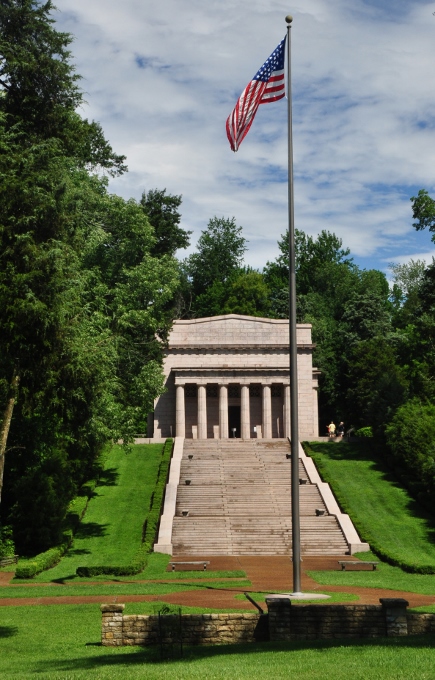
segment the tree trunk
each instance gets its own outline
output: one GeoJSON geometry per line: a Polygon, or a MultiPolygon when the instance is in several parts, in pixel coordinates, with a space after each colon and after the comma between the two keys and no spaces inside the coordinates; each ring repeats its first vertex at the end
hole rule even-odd
{"type": "Polygon", "coordinates": [[[10,385],[9,396],[8,400],[1,425],[0,436],[0,503],[2,493],[5,458],[6,448],[9,431],[12,418],[13,410],[17,395],[20,378],[15,369],[14,372],[13,377],[10,385]]]}

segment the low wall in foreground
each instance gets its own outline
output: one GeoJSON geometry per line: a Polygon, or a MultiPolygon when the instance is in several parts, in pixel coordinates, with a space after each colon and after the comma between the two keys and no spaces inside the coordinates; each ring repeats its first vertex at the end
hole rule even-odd
{"type": "Polygon", "coordinates": [[[346,638],[374,638],[388,636],[400,636],[435,633],[435,614],[407,613],[408,602],[402,599],[380,598],[380,605],[293,604],[287,595],[267,597],[268,614],[248,613],[195,614],[179,615],[123,615],[125,604],[101,604],[102,618],[102,646],[111,646],[167,644],[180,641],[184,644],[229,644],[265,641],[283,641],[346,638]]]}

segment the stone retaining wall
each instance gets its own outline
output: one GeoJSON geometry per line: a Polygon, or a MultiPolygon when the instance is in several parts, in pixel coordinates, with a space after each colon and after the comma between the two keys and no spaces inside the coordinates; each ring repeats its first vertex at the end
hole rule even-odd
{"type": "Polygon", "coordinates": [[[230,613],[210,614],[166,615],[160,617],[156,615],[123,615],[124,604],[118,605],[101,605],[103,618],[102,627],[102,646],[143,645],[141,646],[163,643],[177,642],[181,636],[183,644],[228,644],[269,640],[267,616],[254,613],[230,613]]]}
{"type": "Polygon", "coordinates": [[[435,633],[435,614],[407,613],[408,601],[401,599],[380,598],[380,605],[292,604],[290,598],[284,595],[267,597],[268,614],[240,613],[171,615],[160,616],[156,615],[123,615],[125,604],[101,605],[102,617],[102,646],[109,646],[165,644],[182,640],[183,644],[228,644],[264,641],[283,641],[346,638],[375,638],[387,636],[400,636],[435,633]]]}
{"type": "Polygon", "coordinates": [[[408,635],[417,635],[431,633],[435,633],[435,614],[411,613],[407,613],[408,629],[408,635]]]}

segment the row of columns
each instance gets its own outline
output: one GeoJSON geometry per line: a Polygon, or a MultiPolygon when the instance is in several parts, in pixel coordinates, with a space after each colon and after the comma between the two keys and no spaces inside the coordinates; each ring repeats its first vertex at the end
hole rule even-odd
{"type": "MultiPolygon", "coordinates": [[[[272,408],[271,385],[266,384],[262,386],[262,437],[266,439],[272,438],[272,408]]],[[[199,383],[197,394],[197,433],[198,439],[207,439],[207,426],[206,385],[199,383]]],[[[228,384],[220,384],[219,389],[219,437],[225,439],[229,437],[228,420],[228,384]]],[[[241,413],[241,439],[250,439],[250,400],[249,385],[241,385],[241,395],[240,399],[241,413]]],[[[185,392],[183,383],[176,386],[176,436],[185,437],[185,392]]],[[[290,437],[290,385],[284,385],[283,411],[284,421],[284,437],[290,437]]]]}

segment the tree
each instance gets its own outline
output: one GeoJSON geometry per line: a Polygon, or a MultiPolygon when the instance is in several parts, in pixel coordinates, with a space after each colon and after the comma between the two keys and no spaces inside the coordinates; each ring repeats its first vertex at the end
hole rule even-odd
{"type": "Polygon", "coordinates": [[[184,269],[190,282],[192,297],[192,316],[207,316],[221,313],[228,293],[230,284],[238,274],[243,262],[243,256],[246,249],[246,240],[242,235],[242,227],[237,226],[234,218],[230,219],[214,217],[209,222],[207,228],[202,232],[197,244],[197,251],[188,257],[184,262],[184,269]]]}
{"type": "MultiPolygon", "coordinates": [[[[333,418],[337,418],[342,408],[342,376],[343,368],[341,357],[343,351],[340,333],[340,321],[347,301],[355,290],[359,290],[360,282],[358,269],[349,256],[351,252],[342,246],[342,241],[336,235],[323,230],[316,239],[299,230],[295,231],[297,304],[297,322],[311,323],[313,327],[313,341],[316,345],[313,356],[314,365],[321,371],[319,383],[319,406],[320,420],[328,422],[333,418]]],[[[271,315],[283,318],[288,318],[289,293],[288,274],[288,231],[278,243],[280,254],[274,262],[268,262],[264,271],[265,280],[271,291],[271,315]]]]}
{"type": "Polygon", "coordinates": [[[391,297],[394,313],[394,322],[397,327],[404,328],[414,321],[416,310],[418,306],[420,288],[423,282],[426,266],[425,261],[409,259],[409,262],[402,264],[390,264],[389,268],[393,274],[392,279],[393,284],[391,293],[391,297]]]}
{"type": "Polygon", "coordinates": [[[228,291],[228,296],[224,304],[223,313],[228,314],[232,313],[245,315],[265,317],[269,316],[270,311],[269,290],[261,273],[257,271],[248,268],[244,271],[241,271],[235,278],[228,291]]]}
{"type": "Polygon", "coordinates": [[[71,63],[69,47],[73,39],[69,34],[60,32],[53,27],[54,21],[49,14],[55,9],[51,0],[41,3],[34,0],[6,0],[0,4],[0,109],[6,115],[3,123],[7,130],[15,129],[25,135],[24,146],[30,149],[34,140],[56,140],[66,156],[72,156],[85,167],[101,167],[111,174],[119,174],[126,170],[124,163],[125,157],[115,154],[106,140],[99,124],[82,119],[75,111],[84,99],[77,83],[80,79],[71,63]]]}
{"type": "MultiPolygon", "coordinates": [[[[409,200],[412,200],[413,218],[417,221],[412,224],[416,230],[422,230],[428,227],[431,232],[435,232],[435,200],[429,196],[427,190],[421,189],[418,193],[417,197],[413,197],[409,200]]],[[[431,238],[434,240],[435,236],[431,238]]]]}
{"type": "Polygon", "coordinates": [[[6,472],[1,505],[2,519],[11,523],[21,555],[49,547],[58,540],[60,525],[69,501],[79,485],[93,474],[103,445],[111,438],[131,436],[163,386],[161,345],[157,338],[165,339],[170,323],[169,306],[178,282],[178,266],[170,254],[156,259],[151,253],[157,241],[140,204],[108,195],[107,181],[96,174],[101,171],[112,174],[124,172],[123,157],[114,154],[97,123],[83,121],[74,109],[82,99],[67,48],[72,38],[55,30],[50,14],[53,6],[28,0],[9,0],[0,6],[0,183],[2,190],[0,209],[0,410],[8,414],[9,387],[15,368],[19,365],[20,386],[7,442],[2,440],[6,451],[6,472]]]}
{"type": "Polygon", "coordinates": [[[394,469],[414,496],[432,512],[433,508],[433,498],[435,490],[435,406],[427,401],[414,398],[402,405],[386,428],[386,436],[394,469]]]}
{"type": "Polygon", "coordinates": [[[140,203],[150,223],[154,229],[154,233],[156,241],[151,253],[156,256],[169,255],[174,256],[178,249],[184,249],[188,247],[190,242],[189,236],[193,232],[183,230],[179,225],[181,217],[178,209],[182,201],[182,196],[166,195],[166,189],[161,190],[155,189],[147,193],[143,192],[140,203]]]}

